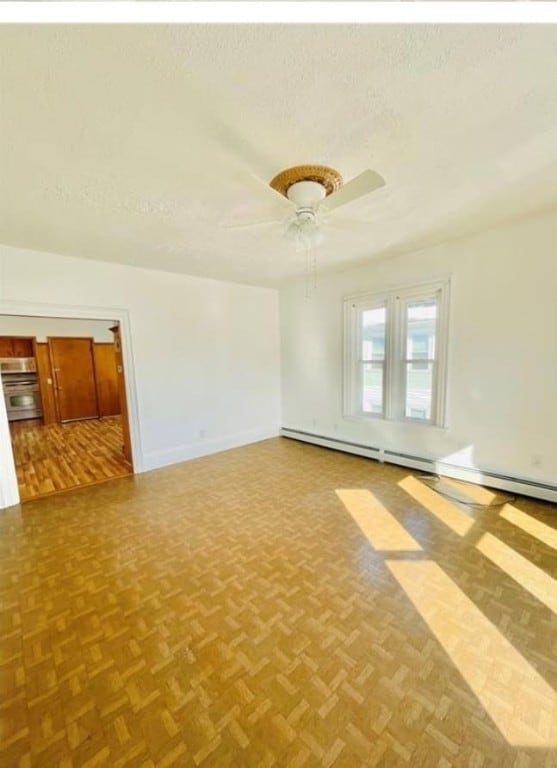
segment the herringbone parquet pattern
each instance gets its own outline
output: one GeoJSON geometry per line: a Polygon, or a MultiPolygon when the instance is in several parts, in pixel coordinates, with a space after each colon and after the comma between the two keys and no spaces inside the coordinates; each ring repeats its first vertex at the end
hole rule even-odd
{"type": "Polygon", "coordinates": [[[197,768],[282,768],[406,766],[430,768],[507,766],[517,768],[557,765],[552,725],[546,721],[554,701],[543,690],[534,708],[535,680],[514,667],[529,664],[549,691],[557,686],[555,615],[528,590],[528,569],[516,580],[475,546],[487,532],[548,575],[556,564],[550,534],[557,522],[554,505],[522,500],[503,510],[454,508],[471,518],[471,527],[458,533],[398,485],[410,472],[287,440],[275,439],[154,472],[42,499],[0,513],[1,615],[0,706],[3,765],[24,767],[197,768]],[[481,641],[469,626],[476,621],[513,648],[513,689],[507,688],[504,668],[496,681],[483,680],[479,696],[468,672],[466,642],[481,660],[481,641]],[[486,708],[493,698],[508,704],[510,728],[503,730],[486,708]],[[365,517],[364,490],[374,500],[383,534],[365,517]],[[460,595],[456,611],[446,596],[447,582],[460,595]],[[524,733],[536,733],[544,746],[525,743],[524,733]],[[529,713],[523,714],[518,703],[528,695],[529,713]],[[430,569],[417,580],[411,567],[430,569]],[[349,507],[355,497],[360,505],[353,515],[349,507]],[[514,731],[513,720],[528,723],[514,731]],[[423,594],[433,603],[421,608],[423,594]]]}

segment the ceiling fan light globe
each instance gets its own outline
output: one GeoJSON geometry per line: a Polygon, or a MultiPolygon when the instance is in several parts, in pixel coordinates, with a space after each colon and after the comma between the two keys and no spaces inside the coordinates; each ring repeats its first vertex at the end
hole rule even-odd
{"type": "Polygon", "coordinates": [[[287,198],[300,207],[313,207],[318,205],[326,196],[326,188],[318,182],[304,180],[295,183],[290,186],[287,191],[287,198]]]}

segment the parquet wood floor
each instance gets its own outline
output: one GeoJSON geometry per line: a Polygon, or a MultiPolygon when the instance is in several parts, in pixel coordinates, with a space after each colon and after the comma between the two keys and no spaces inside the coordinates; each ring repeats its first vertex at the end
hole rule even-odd
{"type": "Polygon", "coordinates": [[[130,468],[124,459],[122,450],[123,440],[121,417],[115,417],[87,420],[63,424],[42,425],[41,421],[27,420],[11,422],[10,429],[20,495],[22,501],[130,474],[130,468]]]}
{"type": "Polygon", "coordinates": [[[406,470],[279,438],[159,470],[36,500],[0,513],[0,732],[3,766],[23,768],[170,768],[367,768],[372,766],[426,768],[547,768],[557,765],[557,638],[555,613],[529,589],[554,589],[557,512],[555,505],[522,499],[502,507],[471,509],[435,495],[416,498],[418,479],[406,470]]]}

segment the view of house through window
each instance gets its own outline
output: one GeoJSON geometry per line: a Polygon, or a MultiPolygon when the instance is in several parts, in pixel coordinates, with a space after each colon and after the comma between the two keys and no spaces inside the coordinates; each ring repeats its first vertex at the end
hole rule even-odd
{"type": "Polygon", "coordinates": [[[383,414],[383,400],[386,324],[386,306],[365,310],[362,314],[362,361],[363,387],[362,408],[365,413],[383,414]]]}
{"type": "Polygon", "coordinates": [[[407,305],[406,318],[405,405],[405,413],[406,417],[431,420],[432,414],[433,376],[434,372],[437,311],[437,298],[407,305]]]}
{"type": "Polygon", "coordinates": [[[445,363],[443,346],[439,345],[439,336],[446,338],[446,283],[388,292],[382,295],[372,295],[346,301],[345,408],[348,415],[374,416],[379,418],[416,420],[437,424],[442,423],[443,388],[445,363]]]}

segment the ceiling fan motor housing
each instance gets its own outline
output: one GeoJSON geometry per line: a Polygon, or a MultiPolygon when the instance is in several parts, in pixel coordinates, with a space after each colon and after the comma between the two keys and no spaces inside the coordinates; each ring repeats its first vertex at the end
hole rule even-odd
{"type": "Polygon", "coordinates": [[[295,214],[297,219],[300,224],[304,224],[309,223],[315,221],[316,217],[315,209],[312,207],[302,207],[297,209],[295,214]]]}

